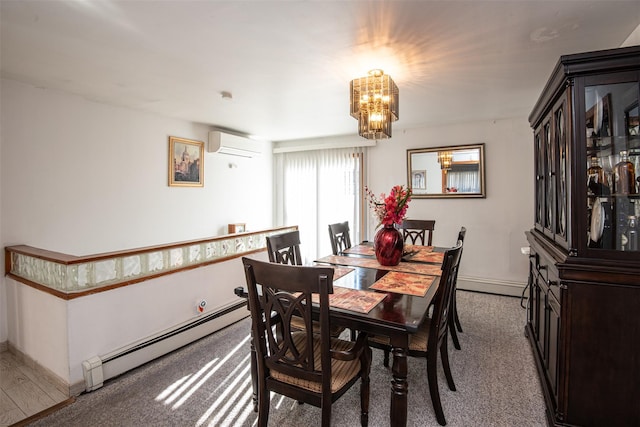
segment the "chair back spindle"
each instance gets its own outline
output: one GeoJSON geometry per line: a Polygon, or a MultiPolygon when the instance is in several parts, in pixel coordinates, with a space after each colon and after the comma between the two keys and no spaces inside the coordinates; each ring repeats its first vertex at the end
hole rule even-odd
{"type": "Polygon", "coordinates": [[[328,226],[331,244],[332,246],[332,251],[334,255],[338,255],[345,250],[352,247],[349,231],[349,225],[348,221],[344,222],[332,224],[328,226]]]}
{"type": "Polygon", "coordinates": [[[405,243],[430,246],[432,245],[433,234],[435,227],[435,220],[427,220],[405,219],[400,226],[403,232],[405,243]]]}

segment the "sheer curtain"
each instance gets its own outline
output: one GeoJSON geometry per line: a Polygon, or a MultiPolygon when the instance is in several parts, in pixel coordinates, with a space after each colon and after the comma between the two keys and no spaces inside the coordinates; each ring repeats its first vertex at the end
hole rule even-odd
{"type": "Polygon", "coordinates": [[[328,231],[328,224],[349,221],[352,242],[360,242],[362,188],[361,190],[363,148],[347,148],[345,149],[329,149],[275,154],[275,217],[278,225],[298,225],[301,239],[301,252],[305,263],[310,263],[317,258],[331,253],[331,246],[328,231]]]}
{"type": "Polygon", "coordinates": [[[458,192],[475,193],[480,193],[479,176],[478,171],[449,171],[447,174],[447,187],[452,188],[456,188],[458,192]]]}

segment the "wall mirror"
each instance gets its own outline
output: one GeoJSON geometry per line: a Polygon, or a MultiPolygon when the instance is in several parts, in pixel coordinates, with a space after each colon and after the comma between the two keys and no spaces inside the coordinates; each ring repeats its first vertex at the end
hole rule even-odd
{"type": "Polygon", "coordinates": [[[486,198],[485,187],[484,143],[480,144],[436,147],[431,148],[407,149],[407,175],[408,185],[412,190],[412,198],[486,198]]]}

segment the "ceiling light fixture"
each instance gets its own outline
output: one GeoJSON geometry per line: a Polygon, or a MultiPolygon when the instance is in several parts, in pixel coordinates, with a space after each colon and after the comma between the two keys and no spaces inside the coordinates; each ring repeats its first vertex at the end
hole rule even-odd
{"type": "Polygon", "coordinates": [[[450,169],[452,164],[452,152],[450,151],[441,151],[443,152],[438,152],[437,156],[437,160],[440,164],[441,165],[441,169],[446,171],[450,169]]]}
{"type": "Polygon", "coordinates": [[[391,122],[398,120],[399,94],[398,87],[389,75],[385,75],[381,69],[375,69],[368,72],[369,76],[352,80],[350,84],[350,115],[358,120],[358,134],[367,139],[381,139],[390,138],[392,134],[391,122]]]}

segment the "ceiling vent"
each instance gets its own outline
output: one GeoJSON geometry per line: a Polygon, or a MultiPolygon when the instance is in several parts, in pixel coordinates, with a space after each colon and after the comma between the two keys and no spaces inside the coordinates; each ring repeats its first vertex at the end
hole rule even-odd
{"type": "Polygon", "coordinates": [[[258,156],[262,154],[262,144],[258,141],[252,140],[248,138],[221,132],[219,131],[210,131],[208,137],[208,152],[212,152],[250,158],[258,156]]]}

